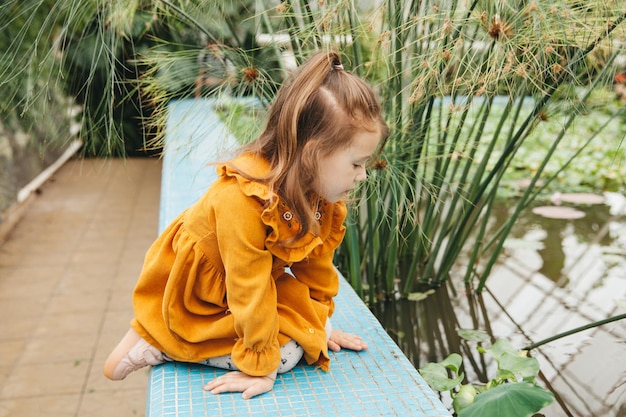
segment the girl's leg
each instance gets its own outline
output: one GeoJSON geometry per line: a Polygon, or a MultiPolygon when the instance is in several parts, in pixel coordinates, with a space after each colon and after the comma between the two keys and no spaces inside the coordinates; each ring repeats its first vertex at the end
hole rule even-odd
{"type": "MultiPolygon", "coordinates": [[[[295,340],[291,340],[279,349],[281,349],[281,363],[278,369],[278,373],[284,373],[289,371],[294,368],[304,355],[303,349],[295,340]]],[[[201,364],[227,370],[239,370],[234,364],[230,355],[223,355],[223,356],[212,358],[199,362],[201,364]]],[[[329,340],[332,330],[332,325],[330,319],[327,319],[325,326],[326,336],[327,341],[329,340]]]]}
{"type": "MultiPolygon", "coordinates": [[[[302,357],[304,353],[303,348],[298,343],[293,340],[291,340],[281,347],[281,363],[278,369],[278,373],[284,373],[289,371],[295,367],[302,357]]],[[[224,355],[219,357],[211,358],[198,362],[200,364],[228,370],[238,370],[232,360],[231,355],[224,355]]]]}
{"type": "Polygon", "coordinates": [[[329,341],[333,328],[330,318],[327,318],[325,325],[326,338],[327,342],[329,341]]]}
{"type": "Polygon", "coordinates": [[[148,365],[157,365],[171,360],[156,348],[152,346],[133,329],[131,328],[109,356],[105,363],[103,372],[106,377],[112,380],[122,380],[129,374],[148,365]]]}

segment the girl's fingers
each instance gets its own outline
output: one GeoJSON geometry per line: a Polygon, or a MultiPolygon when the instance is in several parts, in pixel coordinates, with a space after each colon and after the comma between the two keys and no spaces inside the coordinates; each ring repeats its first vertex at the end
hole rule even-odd
{"type": "Polygon", "coordinates": [[[245,374],[241,372],[234,371],[221,376],[211,381],[204,386],[204,390],[215,394],[219,394],[229,392],[242,392],[243,399],[248,399],[258,395],[272,390],[274,383],[274,376],[256,377],[245,374]]]}
{"type": "Polygon", "coordinates": [[[271,390],[272,386],[268,388],[267,384],[256,384],[247,388],[242,394],[243,399],[249,399],[260,394],[262,394],[270,390],[271,390]]]}
{"type": "Polygon", "coordinates": [[[362,338],[356,335],[346,333],[342,331],[337,330],[333,330],[331,337],[329,341],[329,346],[332,350],[336,351],[330,343],[332,342],[337,345],[341,348],[345,348],[358,351],[360,350],[367,349],[368,346],[367,343],[362,340],[362,338]]]}
{"type": "Polygon", "coordinates": [[[213,393],[217,393],[239,391],[238,389],[240,377],[240,372],[233,371],[223,375],[211,381],[205,385],[204,389],[213,393]]]}
{"type": "Polygon", "coordinates": [[[339,352],[341,350],[341,346],[332,340],[330,340],[329,339],[328,344],[329,349],[335,352],[339,352]]]}

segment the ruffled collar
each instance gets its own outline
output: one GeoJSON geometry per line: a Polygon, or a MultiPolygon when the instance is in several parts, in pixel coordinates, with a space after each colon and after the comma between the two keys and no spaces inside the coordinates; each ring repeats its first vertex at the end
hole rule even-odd
{"type": "Polygon", "coordinates": [[[311,255],[320,256],[336,249],[342,240],[346,230],[343,225],[347,212],[344,202],[332,203],[320,198],[316,214],[316,219],[319,224],[319,236],[310,232],[297,240],[293,240],[300,227],[299,221],[292,212],[286,202],[279,196],[270,192],[269,187],[265,183],[250,178],[263,178],[269,173],[270,167],[269,162],[260,157],[249,154],[245,154],[217,167],[219,176],[236,179],[240,189],[245,195],[256,198],[264,202],[264,208],[261,214],[261,219],[268,229],[265,242],[267,248],[271,253],[284,261],[289,263],[301,261],[311,255]]]}

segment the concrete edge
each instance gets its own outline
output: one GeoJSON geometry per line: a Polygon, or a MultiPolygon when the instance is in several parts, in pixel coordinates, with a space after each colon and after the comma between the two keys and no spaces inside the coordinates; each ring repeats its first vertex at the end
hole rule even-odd
{"type": "Polygon", "coordinates": [[[1,218],[5,220],[0,223],[0,245],[2,245],[8,238],[14,227],[18,224],[26,210],[32,201],[36,191],[45,183],[50,179],[50,177],[72,157],[73,157],[83,144],[82,140],[76,138],[58,159],[44,170],[36,177],[20,190],[17,195],[17,201],[7,209],[2,212],[1,218]]]}

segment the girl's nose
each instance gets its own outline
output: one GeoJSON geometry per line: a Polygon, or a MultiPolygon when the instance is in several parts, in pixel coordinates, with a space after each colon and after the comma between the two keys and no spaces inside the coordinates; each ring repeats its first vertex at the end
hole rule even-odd
{"type": "Polygon", "coordinates": [[[367,178],[367,173],[365,167],[360,167],[360,168],[355,178],[355,182],[365,181],[367,178]]]}

